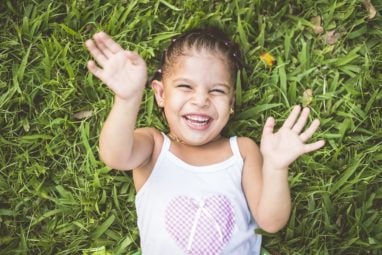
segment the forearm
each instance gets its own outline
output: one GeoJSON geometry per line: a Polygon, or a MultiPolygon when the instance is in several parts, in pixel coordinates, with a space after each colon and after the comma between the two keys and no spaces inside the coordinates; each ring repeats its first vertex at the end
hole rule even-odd
{"type": "Polygon", "coordinates": [[[133,152],[134,136],[134,131],[142,97],[142,93],[127,100],[120,99],[116,95],[114,104],[101,131],[99,144],[100,146],[100,155],[102,160],[108,165],[114,168],[121,169],[127,164],[133,152]]]}
{"type": "Polygon", "coordinates": [[[276,232],[285,226],[288,221],[290,215],[291,207],[291,202],[290,191],[288,181],[288,173],[287,169],[276,169],[271,165],[264,162],[262,171],[263,175],[263,184],[262,189],[261,196],[258,207],[258,217],[262,224],[264,229],[269,232],[276,232]]]}

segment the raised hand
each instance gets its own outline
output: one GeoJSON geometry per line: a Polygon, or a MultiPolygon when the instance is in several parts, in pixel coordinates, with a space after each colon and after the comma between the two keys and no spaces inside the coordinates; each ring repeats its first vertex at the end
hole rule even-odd
{"type": "Polygon", "coordinates": [[[122,99],[128,99],[142,92],[147,80],[147,69],[145,61],[136,53],[134,52],[124,50],[119,44],[114,41],[104,32],[99,32],[94,35],[92,39],[87,40],[85,44],[90,53],[98,64],[98,67],[93,60],[88,61],[87,66],[90,72],[97,77],[109,87],[116,95],[122,99]]]}
{"type": "Polygon", "coordinates": [[[305,126],[310,112],[309,108],[304,108],[301,112],[301,107],[297,105],[294,108],[279,130],[275,134],[273,131],[275,125],[275,121],[272,117],[268,118],[265,124],[262,135],[260,149],[263,156],[264,164],[266,164],[274,169],[287,169],[288,166],[300,156],[305,153],[311,152],[319,149],[324,145],[324,141],[322,140],[313,143],[307,144],[306,143],[312,136],[319,126],[319,120],[315,119],[308,128],[304,132],[303,130],[305,126]]]}

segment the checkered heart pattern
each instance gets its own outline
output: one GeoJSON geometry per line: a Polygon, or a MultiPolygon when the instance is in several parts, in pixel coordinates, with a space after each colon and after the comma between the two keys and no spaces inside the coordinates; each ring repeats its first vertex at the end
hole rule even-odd
{"type": "Polygon", "coordinates": [[[200,201],[186,196],[178,196],[171,200],[167,207],[165,217],[165,222],[167,230],[174,239],[178,246],[188,255],[211,255],[220,254],[225,246],[231,238],[235,222],[235,219],[233,207],[228,198],[221,194],[208,197],[200,201]]]}

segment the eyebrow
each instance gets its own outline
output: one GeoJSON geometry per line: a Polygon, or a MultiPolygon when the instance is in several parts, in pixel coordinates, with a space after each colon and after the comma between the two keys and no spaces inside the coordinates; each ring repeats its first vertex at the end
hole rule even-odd
{"type": "MultiPolygon", "coordinates": [[[[186,78],[176,78],[178,79],[174,79],[173,82],[182,82],[189,83],[193,83],[195,82],[191,80],[186,78]]],[[[214,83],[213,85],[217,85],[225,87],[229,89],[231,89],[232,85],[231,87],[229,84],[217,82],[218,83],[214,83]]]]}

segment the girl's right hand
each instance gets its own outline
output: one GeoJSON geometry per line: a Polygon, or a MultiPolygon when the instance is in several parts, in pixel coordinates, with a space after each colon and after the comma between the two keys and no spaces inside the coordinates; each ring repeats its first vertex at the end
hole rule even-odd
{"type": "Polygon", "coordinates": [[[135,52],[124,50],[119,44],[114,41],[104,32],[101,32],[94,34],[93,38],[86,41],[85,45],[99,66],[92,60],[88,61],[87,66],[90,72],[97,77],[109,87],[115,94],[118,97],[125,100],[141,94],[144,89],[147,79],[147,69],[145,61],[135,52]]]}

